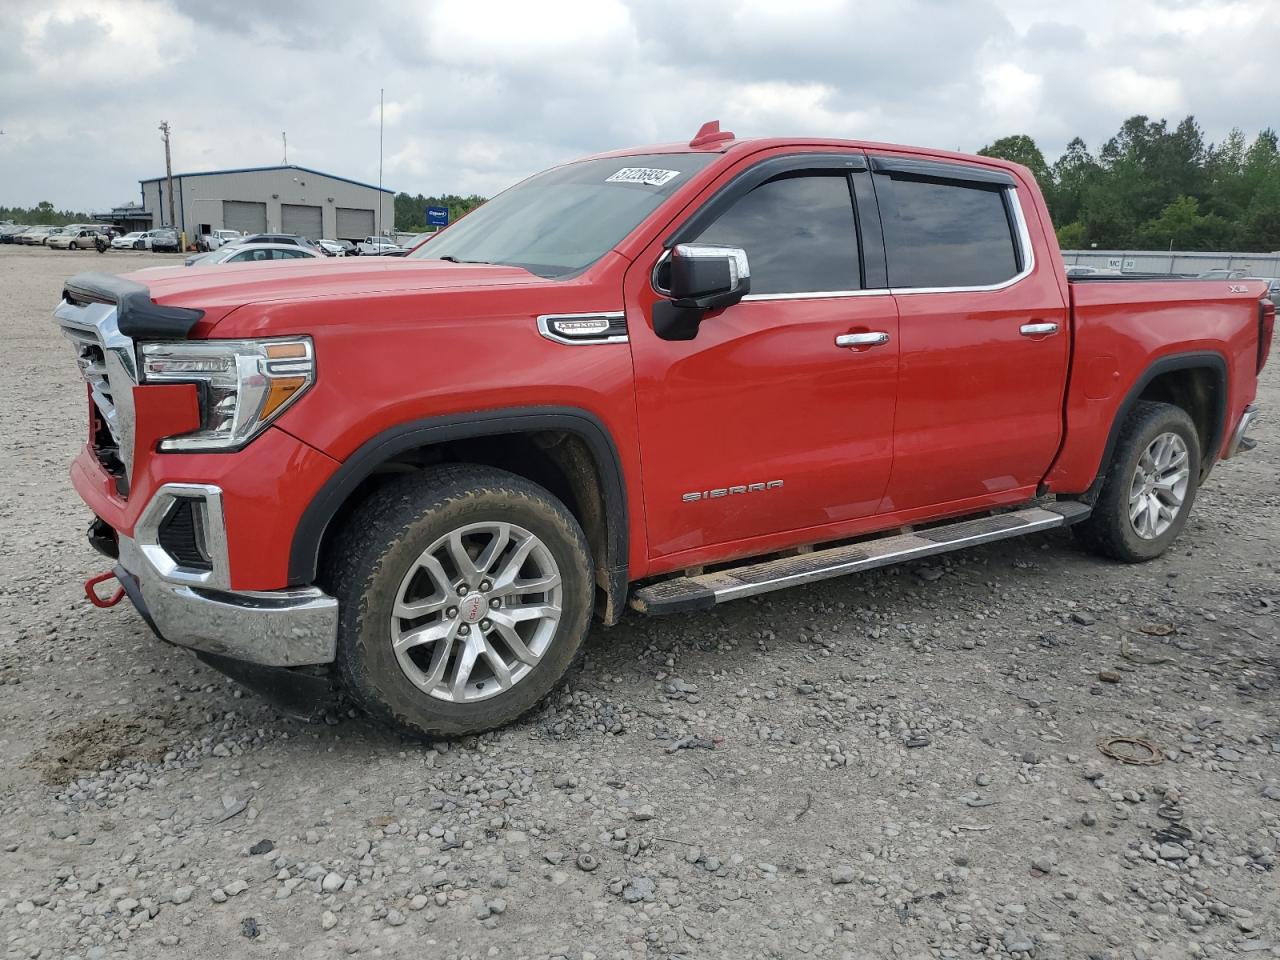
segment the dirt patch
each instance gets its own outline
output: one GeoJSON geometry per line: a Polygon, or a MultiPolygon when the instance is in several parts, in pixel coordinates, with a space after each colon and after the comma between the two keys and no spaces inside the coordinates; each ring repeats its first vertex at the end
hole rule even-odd
{"type": "Polygon", "coordinates": [[[125,759],[160,761],[176,733],[171,727],[175,717],[173,711],[154,711],[140,715],[107,715],[89,719],[52,734],[45,745],[32,752],[26,764],[36,769],[43,783],[50,785],[64,785],[81,774],[115,766],[125,759]]]}

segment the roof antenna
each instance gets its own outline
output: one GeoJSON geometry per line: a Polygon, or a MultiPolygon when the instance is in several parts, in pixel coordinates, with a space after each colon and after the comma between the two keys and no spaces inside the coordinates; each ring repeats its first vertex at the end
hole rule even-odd
{"type": "Polygon", "coordinates": [[[720,130],[720,124],[719,120],[707,121],[702,125],[695,136],[689,143],[689,147],[696,149],[736,139],[734,133],[720,130]]]}

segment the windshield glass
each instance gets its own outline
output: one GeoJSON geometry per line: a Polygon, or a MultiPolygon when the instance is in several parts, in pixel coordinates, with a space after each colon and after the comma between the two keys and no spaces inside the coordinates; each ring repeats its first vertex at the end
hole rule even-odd
{"type": "Polygon", "coordinates": [[[543,277],[554,278],[577,272],[598,260],[695,173],[710,163],[716,154],[689,154],[640,155],[581,161],[546,170],[503,192],[409,254],[413,259],[451,259],[461,262],[486,262],[520,267],[543,277]]]}

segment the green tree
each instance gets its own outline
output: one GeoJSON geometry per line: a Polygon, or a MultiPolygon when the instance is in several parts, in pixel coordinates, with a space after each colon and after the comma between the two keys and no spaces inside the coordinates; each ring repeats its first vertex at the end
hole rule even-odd
{"type": "Polygon", "coordinates": [[[1166,206],[1159,216],[1142,225],[1137,232],[1138,245],[1153,249],[1203,250],[1220,249],[1230,246],[1235,231],[1229,222],[1214,214],[1201,215],[1198,201],[1193,197],[1181,196],[1166,206]]]}
{"type": "Polygon", "coordinates": [[[1082,249],[1085,245],[1085,238],[1086,234],[1084,225],[1078,220],[1058,227],[1056,234],[1060,248],[1064,250],[1071,250],[1082,249]]]}
{"type": "Polygon", "coordinates": [[[1049,167],[1040,149],[1029,135],[1019,134],[1000,138],[979,150],[978,155],[1007,160],[1020,164],[1031,170],[1037,181],[1043,189],[1053,183],[1049,167]]]}
{"type": "Polygon", "coordinates": [[[427,229],[425,210],[427,206],[445,206],[450,210],[450,224],[485,202],[486,198],[476,195],[465,196],[453,195],[426,197],[420,194],[412,195],[403,192],[396,195],[394,199],[396,230],[408,232],[422,232],[427,229]]]}
{"type": "Polygon", "coordinates": [[[1167,249],[1170,245],[1194,249],[1243,249],[1261,251],[1280,250],[1280,136],[1266,128],[1250,141],[1236,128],[1220,143],[1208,145],[1193,115],[1171,126],[1168,120],[1136,115],[1122,122],[1119,130],[1094,155],[1080,138],[1071,139],[1062,155],[1049,165],[1032,139],[1022,133],[1001,138],[982,148],[980,154],[1013,160],[1031,168],[1042,188],[1064,249],[1095,246],[1106,249],[1142,246],[1167,249]]]}
{"type": "Polygon", "coordinates": [[[57,210],[50,201],[42,201],[33,207],[8,207],[0,206],[0,220],[11,220],[16,223],[28,225],[43,224],[61,226],[73,223],[92,222],[92,216],[81,211],[57,210]]]}
{"type": "Polygon", "coordinates": [[[1055,184],[1053,192],[1050,196],[1050,211],[1056,222],[1077,222],[1082,213],[1084,197],[1089,183],[1099,175],[1101,169],[1081,138],[1075,137],[1069,143],[1065,151],[1050,170],[1055,184]]]}

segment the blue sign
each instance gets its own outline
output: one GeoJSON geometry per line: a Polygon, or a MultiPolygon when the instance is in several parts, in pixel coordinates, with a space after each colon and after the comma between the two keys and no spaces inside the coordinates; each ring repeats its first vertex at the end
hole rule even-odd
{"type": "Polygon", "coordinates": [[[441,227],[449,225],[449,211],[447,207],[441,206],[428,206],[426,209],[426,225],[431,226],[441,227]]]}

